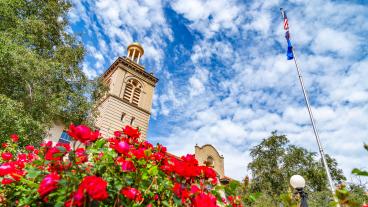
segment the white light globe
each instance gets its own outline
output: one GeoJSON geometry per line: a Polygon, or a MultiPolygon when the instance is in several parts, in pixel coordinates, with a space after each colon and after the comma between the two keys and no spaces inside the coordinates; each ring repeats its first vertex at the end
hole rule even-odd
{"type": "Polygon", "coordinates": [[[292,187],[296,189],[300,188],[304,188],[305,186],[305,180],[302,176],[298,175],[293,175],[290,179],[290,183],[292,187]]]}

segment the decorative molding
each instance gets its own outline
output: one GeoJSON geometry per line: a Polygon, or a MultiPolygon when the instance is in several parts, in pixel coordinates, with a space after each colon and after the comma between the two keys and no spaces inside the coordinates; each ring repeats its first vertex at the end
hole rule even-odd
{"type": "Polygon", "coordinates": [[[115,70],[119,64],[121,64],[136,72],[154,83],[152,84],[155,85],[158,81],[159,79],[155,77],[151,74],[145,71],[143,66],[139,65],[136,63],[125,57],[118,57],[112,65],[106,70],[102,76],[104,78],[105,78],[115,70]]]}
{"type": "Polygon", "coordinates": [[[220,155],[216,148],[212,145],[210,144],[206,144],[204,145],[201,147],[200,148],[197,144],[195,147],[200,149],[201,150],[207,147],[209,147],[213,149],[221,159],[224,159],[223,155],[220,155]]]}

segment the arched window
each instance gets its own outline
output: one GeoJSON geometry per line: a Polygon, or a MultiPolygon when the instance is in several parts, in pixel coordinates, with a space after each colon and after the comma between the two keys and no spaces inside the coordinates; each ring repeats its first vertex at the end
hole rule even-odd
{"type": "Polygon", "coordinates": [[[130,102],[135,105],[138,105],[140,97],[141,92],[142,90],[142,86],[138,81],[134,79],[129,79],[126,84],[124,93],[123,98],[123,100],[130,102]]]}
{"type": "Polygon", "coordinates": [[[206,166],[214,166],[214,160],[212,156],[208,156],[206,162],[206,166]]]}

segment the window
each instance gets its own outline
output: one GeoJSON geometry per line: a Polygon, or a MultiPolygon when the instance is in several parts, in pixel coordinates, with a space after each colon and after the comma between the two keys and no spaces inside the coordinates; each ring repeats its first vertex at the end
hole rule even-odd
{"type": "Polygon", "coordinates": [[[124,118],[126,114],[123,112],[121,116],[121,120],[123,123],[124,119],[124,118]]]}
{"type": "Polygon", "coordinates": [[[60,137],[59,142],[62,143],[70,143],[71,139],[71,138],[67,133],[66,131],[63,131],[60,137]]]}
{"type": "Polygon", "coordinates": [[[141,89],[137,88],[134,90],[132,103],[136,105],[138,105],[140,93],[140,90],[141,89]]]}
{"type": "Polygon", "coordinates": [[[134,124],[135,117],[132,117],[130,123],[131,126],[135,125],[134,124]]]}
{"type": "Polygon", "coordinates": [[[124,93],[123,98],[123,100],[130,102],[135,105],[138,105],[142,88],[142,85],[135,79],[129,79],[126,84],[124,93]]]}
{"type": "Polygon", "coordinates": [[[206,166],[214,166],[214,160],[212,156],[208,156],[206,162],[206,166]]]}

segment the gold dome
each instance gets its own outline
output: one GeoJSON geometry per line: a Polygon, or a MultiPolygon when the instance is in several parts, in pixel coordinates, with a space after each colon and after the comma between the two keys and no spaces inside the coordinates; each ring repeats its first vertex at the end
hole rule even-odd
{"type": "Polygon", "coordinates": [[[128,52],[130,49],[135,49],[139,51],[140,52],[140,56],[142,56],[144,54],[144,50],[142,46],[138,42],[134,42],[127,47],[128,52]]]}

